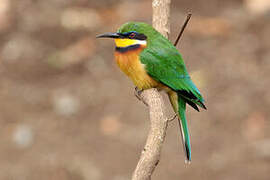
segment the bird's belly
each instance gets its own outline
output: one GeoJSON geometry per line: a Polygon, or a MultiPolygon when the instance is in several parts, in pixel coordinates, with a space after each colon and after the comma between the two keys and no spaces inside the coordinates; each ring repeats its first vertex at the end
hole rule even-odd
{"type": "Polygon", "coordinates": [[[139,89],[147,89],[157,87],[159,86],[159,83],[149,76],[146,71],[144,67],[144,66],[139,59],[139,54],[141,50],[139,48],[138,50],[134,50],[130,52],[121,53],[116,51],[115,53],[115,57],[117,64],[122,71],[128,76],[139,89]]]}

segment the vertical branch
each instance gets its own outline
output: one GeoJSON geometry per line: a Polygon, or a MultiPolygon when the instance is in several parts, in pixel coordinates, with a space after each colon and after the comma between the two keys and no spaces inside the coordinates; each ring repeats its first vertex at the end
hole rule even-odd
{"type": "Polygon", "coordinates": [[[170,23],[169,19],[170,13],[170,1],[172,0],[153,0],[152,2],[153,16],[152,21],[153,27],[167,38],[168,38],[170,31],[170,23]]]}
{"type": "MultiPolygon", "coordinates": [[[[158,164],[160,157],[162,146],[166,135],[167,125],[168,121],[165,115],[164,101],[159,93],[156,89],[149,89],[142,92],[141,97],[148,105],[149,109],[150,119],[150,128],[145,147],[144,148],[141,154],[139,161],[135,170],[132,177],[132,180],[150,180],[153,172],[158,164]]],[[[169,26],[170,0],[152,0],[153,16],[153,27],[163,34],[166,37],[168,37],[170,30],[169,26]]]]}

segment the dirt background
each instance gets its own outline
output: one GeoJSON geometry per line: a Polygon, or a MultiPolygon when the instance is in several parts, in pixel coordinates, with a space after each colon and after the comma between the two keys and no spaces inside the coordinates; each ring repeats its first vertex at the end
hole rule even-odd
{"type": "MultiPolygon", "coordinates": [[[[149,126],[147,108],[133,96],[133,84],[122,74],[114,63],[113,56],[114,43],[110,40],[98,40],[94,37],[100,33],[115,31],[122,23],[133,20],[151,23],[151,2],[147,0],[128,1],[104,0],[0,0],[0,180],[129,180],[144,144],[149,126]]],[[[227,180],[270,180],[270,128],[269,117],[270,95],[269,91],[270,85],[270,4],[269,0],[198,0],[194,1],[184,0],[172,0],[171,26],[172,30],[170,38],[173,42],[187,12],[191,10],[193,15],[178,48],[182,54],[192,78],[206,99],[207,111],[197,112],[188,107],[187,115],[191,134],[192,152],[192,165],[184,165],[184,155],[176,122],[170,123],[160,162],[153,176],[154,180],[204,179],[227,180]]],[[[171,108],[167,103],[168,115],[171,115],[171,108]]]]}

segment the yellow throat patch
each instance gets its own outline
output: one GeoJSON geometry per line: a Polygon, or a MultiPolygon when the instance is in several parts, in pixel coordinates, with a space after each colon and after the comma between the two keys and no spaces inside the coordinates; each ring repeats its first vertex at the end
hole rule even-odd
{"type": "Polygon", "coordinates": [[[129,38],[125,39],[114,39],[115,41],[116,47],[127,47],[133,45],[139,44],[144,45],[146,45],[146,41],[144,40],[128,39],[129,38]]]}

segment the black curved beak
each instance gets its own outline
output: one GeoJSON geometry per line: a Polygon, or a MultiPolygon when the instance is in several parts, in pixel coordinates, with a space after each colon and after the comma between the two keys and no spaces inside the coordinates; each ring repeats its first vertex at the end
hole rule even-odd
{"type": "Polygon", "coordinates": [[[121,35],[118,33],[104,33],[106,34],[101,34],[96,36],[96,38],[121,38],[121,35]]]}

